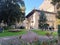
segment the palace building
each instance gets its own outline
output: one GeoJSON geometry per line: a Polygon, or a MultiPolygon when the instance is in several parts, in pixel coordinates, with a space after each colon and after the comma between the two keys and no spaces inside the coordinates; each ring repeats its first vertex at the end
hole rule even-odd
{"type": "MultiPolygon", "coordinates": [[[[33,9],[26,17],[26,28],[29,29],[32,27],[34,29],[38,29],[40,27],[38,26],[39,24],[38,20],[39,22],[39,16],[42,14],[40,14],[42,10],[33,9]]],[[[53,26],[56,31],[57,26],[56,28],[56,13],[52,12],[44,11],[45,14],[47,18],[47,22],[46,23],[50,25],[48,26],[53,26]]]]}
{"type": "Polygon", "coordinates": [[[39,21],[38,23],[39,17],[41,14],[40,14],[42,10],[43,10],[47,18],[47,22],[46,23],[50,25],[48,26],[53,26],[55,31],[57,31],[57,20],[56,15],[57,15],[56,11],[56,7],[51,4],[51,1],[53,0],[44,0],[42,4],[41,5],[37,11],[37,9],[33,9],[26,17],[26,29],[30,29],[32,27],[34,29],[38,29],[39,28],[38,24],[39,26],[39,21]]]}
{"type": "Polygon", "coordinates": [[[41,10],[47,11],[50,12],[55,12],[56,10],[54,5],[50,3],[53,1],[51,0],[44,0],[40,7],[38,8],[41,10]]]}

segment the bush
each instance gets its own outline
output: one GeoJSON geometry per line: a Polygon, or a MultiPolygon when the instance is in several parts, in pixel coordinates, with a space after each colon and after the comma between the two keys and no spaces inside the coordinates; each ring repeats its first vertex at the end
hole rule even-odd
{"type": "Polygon", "coordinates": [[[49,23],[48,25],[47,23],[43,25],[44,29],[47,30],[49,25],[49,23]]]}
{"type": "Polygon", "coordinates": [[[3,26],[4,30],[15,29],[13,27],[9,26],[4,26],[4,28],[3,26]]]}
{"type": "Polygon", "coordinates": [[[25,29],[25,27],[24,26],[20,26],[20,29],[25,29]]]}
{"type": "Polygon", "coordinates": [[[50,37],[48,36],[52,35],[48,32],[46,34],[46,36],[50,37]]]}
{"type": "Polygon", "coordinates": [[[3,30],[8,30],[10,28],[6,26],[2,27],[5,29],[3,30]]]}

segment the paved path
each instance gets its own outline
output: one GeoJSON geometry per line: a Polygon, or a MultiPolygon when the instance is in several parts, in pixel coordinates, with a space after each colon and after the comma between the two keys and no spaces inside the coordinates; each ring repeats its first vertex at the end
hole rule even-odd
{"type": "Polygon", "coordinates": [[[0,37],[0,42],[6,40],[8,40],[16,38],[16,36],[10,36],[8,37],[0,37]]]}
{"type": "MultiPolygon", "coordinates": [[[[1,45],[9,45],[9,43],[12,43],[14,45],[22,44],[19,42],[20,41],[18,37],[20,36],[0,37],[0,43],[1,45]],[[13,43],[12,43],[13,42],[13,43]]],[[[22,37],[26,38],[24,36],[27,36],[28,39],[30,38],[30,39],[32,38],[33,39],[34,37],[38,35],[35,33],[30,31],[30,32],[27,32],[28,33],[23,35],[22,37]],[[31,36],[29,37],[29,36],[31,36]],[[31,38],[30,37],[31,37],[31,38]]],[[[38,36],[39,37],[39,40],[43,41],[42,40],[49,40],[49,39],[53,39],[53,37],[47,37],[47,36],[38,36]]]]}

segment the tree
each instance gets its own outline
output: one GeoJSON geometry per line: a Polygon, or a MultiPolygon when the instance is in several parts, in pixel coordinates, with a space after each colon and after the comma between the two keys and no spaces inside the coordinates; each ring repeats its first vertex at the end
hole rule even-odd
{"type": "MultiPolygon", "coordinates": [[[[54,2],[56,6],[57,3],[56,10],[57,8],[57,14],[59,15],[55,16],[59,19],[60,19],[60,9],[59,11],[60,7],[60,0],[52,0],[52,5],[54,2]]],[[[60,26],[58,23],[58,41],[60,42],[60,26]]],[[[59,45],[60,45],[60,44],[59,42],[59,45]]]]}
{"type": "Polygon", "coordinates": [[[0,18],[0,22],[3,20],[4,21],[4,23],[7,23],[8,25],[11,25],[16,23],[16,20],[17,22],[22,22],[24,20],[25,17],[25,8],[23,9],[24,10],[24,12],[22,12],[21,8],[25,7],[24,1],[23,0],[5,0],[5,2],[4,3],[2,3],[3,1],[1,0],[2,2],[0,2],[1,4],[0,7],[2,7],[2,8],[0,8],[2,10],[0,11],[0,17],[2,17],[2,18],[0,18]],[[2,5],[3,4],[3,5],[2,5]]]}
{"type": "Polygon", "coordinates": [[[52,0],[51,4],[52,3],[55,7],[56,6],[55,10],[56,8],[57,10],[56,10],[58,15],[56,16],[59,20],[60,18],[60,12],[59,14],[60,10],[59,10],[58,9],[60,9],[60,4],[60,0],[52,0]]]}
{"type": "Polygon", "coordinates": [[[44,27],[44,23],[45,25],[47,20],[46,17],[46,16],[44,12],[45,11],[41,11],[40,15],[39,16],[39,28],[43,28],[44,27]]]}

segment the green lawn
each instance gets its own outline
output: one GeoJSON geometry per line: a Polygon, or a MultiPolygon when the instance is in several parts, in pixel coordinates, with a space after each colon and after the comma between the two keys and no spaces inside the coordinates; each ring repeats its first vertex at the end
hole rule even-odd
{"type": "Polygon", "coordinates": [[[0,33],[0,37],[11,36],[21,35],[26,33],[26,31],[24,30],[19,31],[21,32],[8,32],[8,30],[3,31],[5,32],[0,33]]]}
{"type": "MultiPolygon", "coordinates": [[[[11,36],[16,36],[21,35],[26,33],[28,32],[24,29],[19,32],[8,32],[8,30],[6,30],[2,33],[0,33],[0,37],[11,36]]],[[[49,32],[51,31],[47,31],[35,30],[31,30],[34,32],[38,34],[44,36],[42,35],[46,35],[47,32],[51,33],[49,32]]],[[[57,32],[53,32],[53,36],[56,36],[57,34],[57,32]]]]}
{"type": "MultiPolygon", "coordinates": [[[[47,31],[37,30],[31,30],[34,32],[40,35],[46,35],[46,33],[51,33],[51,31],[47,31]]],[[[59,34],[57,32],[52,32],[54,33],[51,35],[55,36],[59,34]]]]}

